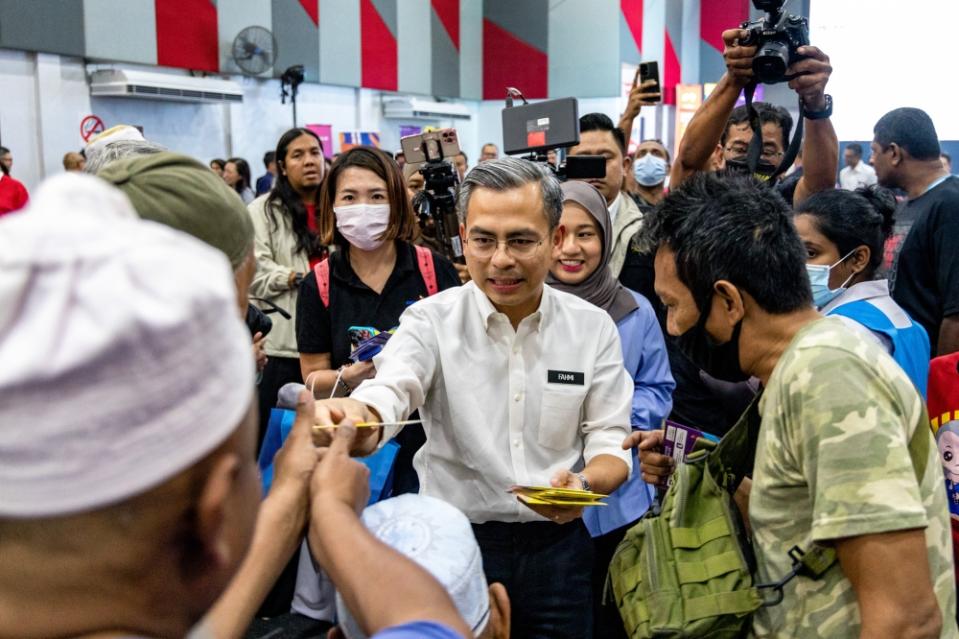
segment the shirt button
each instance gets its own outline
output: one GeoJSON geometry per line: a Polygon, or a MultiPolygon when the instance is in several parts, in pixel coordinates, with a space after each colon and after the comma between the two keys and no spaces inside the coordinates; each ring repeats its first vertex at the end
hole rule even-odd
{"type": "Polygon", "coordinates": [[[519,354],[520,350],[521,350],[519,346],[517,345],[518,346],[514,346],[512,351],[514,355],[515,354],[519,354]]]}
{"type": "Polygon", "coordinates": [[[521,443],[521,440],[519,439],[515,439],[514,442],[513,441],[515,447],[520,447],[521,443]]]}
{"type": "Polygon", "coordinates": [[[522,394],[521,393],[517,393],[514,397],[514,401],[518,402],[521,400],[522,396],[522,394]]]}

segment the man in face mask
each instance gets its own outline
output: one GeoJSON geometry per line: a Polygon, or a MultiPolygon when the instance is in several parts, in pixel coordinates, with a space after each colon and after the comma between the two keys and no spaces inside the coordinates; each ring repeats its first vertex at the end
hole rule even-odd
{"type": "MultiPolygon", "coordinates": [[[[744,88],[754,80],[752,65],[757,46],[741,46],[740,41],[748,35],[744,29],[732,29],[724,32],[726,73],[690,122],[677,151],[677,160],[671,170],[671,185],[676,188],[693,173],[710,170],[716,163],[715,154],[721,153],[727,167],[747,172],[746,156],[754,134],[745,107],[734,108],[744,88]]],[[[804,135],[808,160],[805,164],[803,176],[796,185],[793,201],[798,204],[814,193],[833,188],[838,168],[838,139],[831,123],[832,98],[824,93],[832,70],[828,56],[812,45],[798,48],[798,53],[806,57],[788,68],[789,86],[799,97],[805,112],[804,135]]],[[[763,103],[754,103],[760,119],[762,138],[762,156],[756,171],[757,177],[768,178],[776,173],[784,157],[792,127],[792,119],[784,109],[763,103]]]]}
{"type": "MultiPolygon", "coordinates": [[[[692,177],[646,219],[650,242],[656,246],[656,291],[668,308],[668,333],[678,336],[680,348],[702,369],[720,380],[735,381],[755,375],[765,387],[757,405],[761,423],[756,436],[754,470],[737,490],[737,502],[751,528],[759,584],[777,581],[793,567],[787,549],[797,546],[807,550],[814,542],[834,546],[839,559],[815,582],[800,576],[785,588],[783,605],[761,608],[753,617],[752,635],[770,637],[867,636],[872,628],[882,628],[887,636],[955,636],[955,625],[943,630],[942,619],[953,623],[955,601],[947,506],[923,402],[905,373],[881,347],[835,318],[823,318],[815,311],[805,267],[806,255],[782,198],[748,178],[702,173],[692,177]],[[907,444],[916,432],[925,449],[915,455],[925,463],[925,471],[915,470],[907,444]],[[809,596],[812,589],[829,596],[809,596]]],[[[669,459],[656,452],[662,441],[662,431],[631,434],[623,447],[638,445],[645,480],[655,482],[670,473],[669,459]]]]}
{"type": "Polygon", "coordinates": [[[631,194],[642,212],[647,212],[663,200],[665,193],[665,182],[669,174],[670,166],[670,158],[669,151],[660,140],[652,139],[640,143],[636,149],[632,161],[632,171],[635,182],[634,189],[631,194]]]}

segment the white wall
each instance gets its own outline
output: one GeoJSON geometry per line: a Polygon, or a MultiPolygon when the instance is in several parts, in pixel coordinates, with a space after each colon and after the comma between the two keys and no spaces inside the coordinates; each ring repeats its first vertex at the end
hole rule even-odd
{"type": "Polygon", "coordinates": [[[895,0],[871,0],[868,4],[819,0],[813,0],[810,9],[811,41],[828,54],[834,69],[827,90],[834,98],[835,110],[831,119],[840,140],[873,140],[873,126],[886,113],[895,108],[907,106],[923,109],[933,120],[940,140],[959,140],[959,117],[956,106],[959,101],[959,87],[948,71],[955,46],[955,26],[959,18],[959,4],[953,0],[914,0],[910,2],[895,0]]]}
{"type": "Polygon", "coordinates": [[[65,152],[79,149],[82,145],[79,129],[80,121],[91,109],[81,60],[49,54],[37,54],[6,50],[0,50],[0,144],[11,149],[14,161],[12,174],[32,189],[46,173],[62,169],[61,159],[65,152]]]}
{"type": "MultiPolygon", "coordinates": [[[[12,149],[14,160],[13,174],[33,190],[44,177],[62,171],[61,157],[65,152],[83,148],[79,127],[83,117],[91,113],[98,115],[108,127],[118,124],[141,125],[147,138],[205,162],[214,157],[238,156],[247,158],[255,175],[262,174],[262,153],[275,147],[278,137],[293,124],[291,103],[281,104],[279,81],[237,76],[231,78],[243,86],[244,101],[236,104],[195,104],[137,99],[90,97],[85,65],[81,59],[0,49],[0,143],[12,149]]],[[[477,157],[480,146],[479,123],[480,101],[461,101],[473,114],[472,120],[400,121],[383,118],[380,91],[304,83],[300,88],[297,103],[297,124],[329,124],[333,126],[335,151],[339,151],[338,132],[359,130],[379,132],[383,149],[398,151],[400,125],[456,126],[463,147],[471,157],[477,157]]],[[[179,70],[123,65],[127,67],[177,75],[187,73],[179,70]]],[[[498,124],[492,139],[500,139],[498,124]]]]}
{"type": "MultiPolygon", "coordinates": [[[[277,80],[233,76],[244,89],[244,102],[229,104],[194,104],[138,99],[90,97],[84,62],[78,58],[0,50],[0,143],[13,149],[15,176],[33,190],[45,176],[61,172],[61,155],[84,145],[79,131],[80,120],[91,112],[101,117],[108,128],[117,124],[141,125],[147,138],[205,162],[214,157],[240,156],[249,160],[254,176],[262,174],[262,153],[275,147],[278,137],[292,125],[292,106],[280,102],[280,86],[277,80]]],[[[332,124],[337,152],[339,131],[379,131],[382,148],[392,151],[400,149],[399,130],[402,124],[457,127],[461,144],[473,165],[484,142],[493,141],[502,149],[501,111],[504,101],[459,101],[471,111],[471,120],[402,121],[385,119],[382,115],[383,92],[327,85],[305,84],[300,87],[297,103],[297,124],[332,124]]],[[[579,113],[604,112],[616,122],[625,104],[621,97],[580,99],[579,113]]],[[[141,67],[154,72],[185,74],[178,70],[141,67]]]]}

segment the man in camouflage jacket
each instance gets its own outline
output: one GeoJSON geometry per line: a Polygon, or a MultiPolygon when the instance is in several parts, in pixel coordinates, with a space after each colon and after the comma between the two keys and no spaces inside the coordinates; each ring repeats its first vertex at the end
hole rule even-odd
{"type": "MultiPolygon", "coordinates": [[[[783,199],[749,179],[699,174],[671,194],[659,210],[647,218],[648,239],[656,246],[656,291],[668,309],[667,328],[692,360],[714,377],[734,381],[757,377],[764,387],[758,404],[761,417],[752,476],[737,490],[737,502],[750,525],[760,582],[776,582],[793,567],[788,552],[794,546],[807,550],[815,543],[835,547],[838,560],[818,579],[800,576],[787,583],[782,604],[760,609],[753,617],[753,636],[791,638],[846,637],[956,637],[955,592],[948,509],[936,447],[930,440],[920,480],[907,445],[915,432],[931,437],[923,402],[906,375],[885,351],[835,319],[823,318],[814,310],[805,266],[806,252],[797,236],[783,199]]],[[[668,458],[657,453],[662,433],[634,433],[623,446],[639,445],[643,476],[652,483],[671,471],[668,458]]]]}

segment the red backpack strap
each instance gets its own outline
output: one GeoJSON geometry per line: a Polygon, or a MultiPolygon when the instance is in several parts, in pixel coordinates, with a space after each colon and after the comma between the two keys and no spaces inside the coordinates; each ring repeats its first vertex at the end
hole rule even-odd
{"type": "Polygon", "coordinates": [[[417,256],[417,260],[420,272],[426,286],[428,296],[431,296],[439,292],[432,252],[429,248],[421,246],[414,246],[417,256]]]}
{"type": "Polygon", "coordinates": [[[328,308],[330,301],[330,272],[329,259],[326,258],[316,264],[313,269],[316,279],[319,294],[324,307],[328,308]]]}

